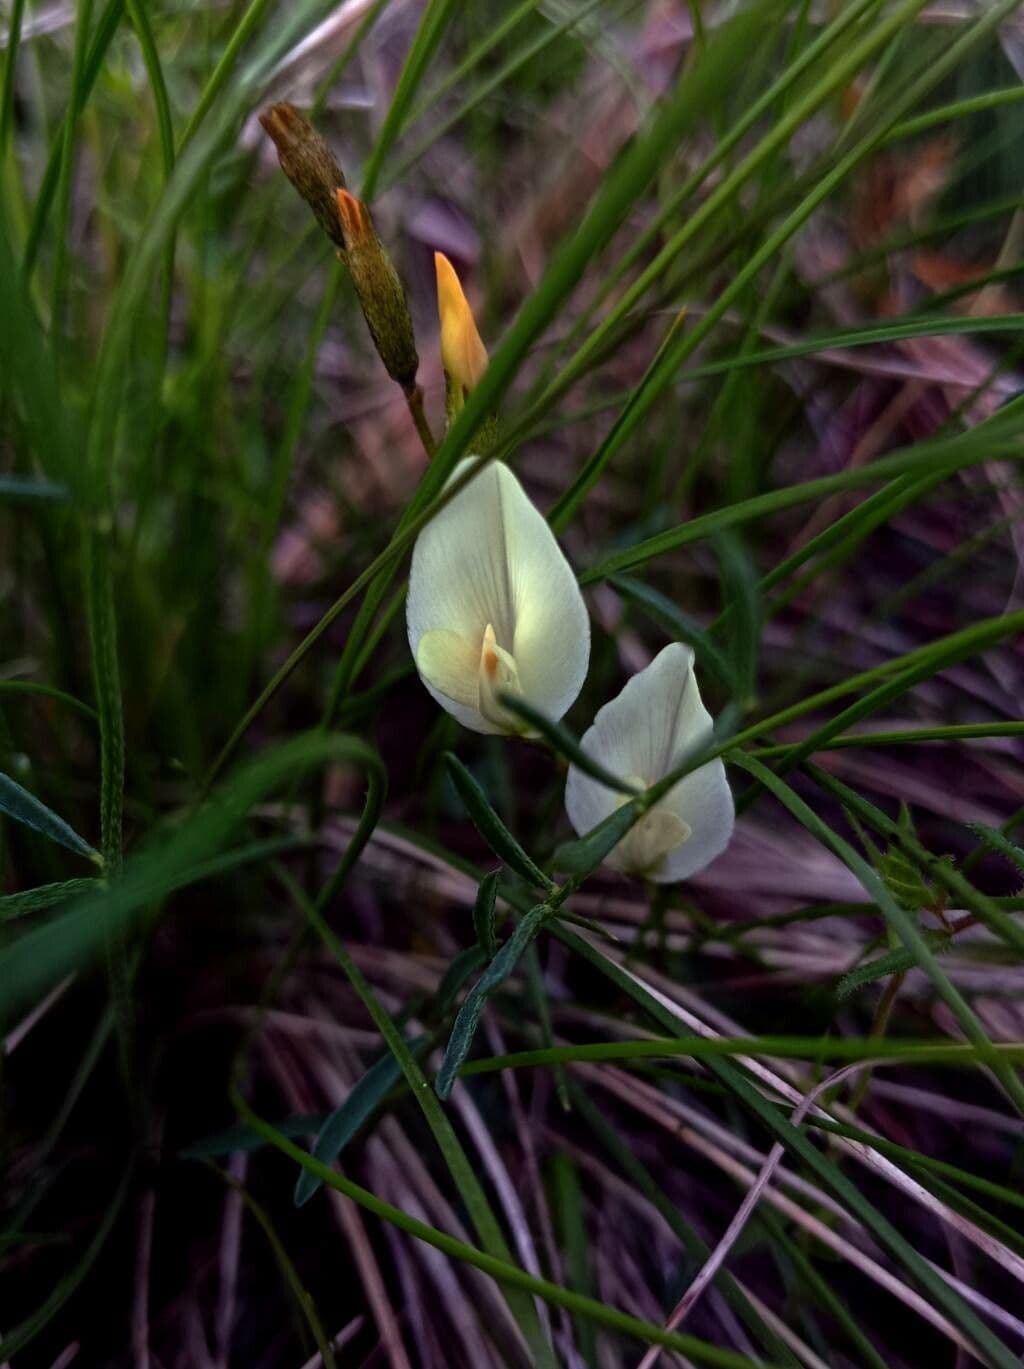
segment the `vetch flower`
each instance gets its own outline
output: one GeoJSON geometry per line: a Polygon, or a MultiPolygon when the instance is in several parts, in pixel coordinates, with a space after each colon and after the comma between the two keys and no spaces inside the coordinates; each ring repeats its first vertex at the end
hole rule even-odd
{"type": "MultiPolygon", "coordinates": [[[[710,739],[712,720],[701,700],[693,666],[694,655],[690,648],[676,642],[664,648],[646,668],[631,678],[616,698],[602,707],[580,742],[584,751],[639,790],[646,789],[668,774],[710,739]]],[[[635,823],[606,859],[617,870],[662,884],[690,877],[712,862],[728,845],[734,826],[734,806],[722,761],[716,758],[685,776],[635,823]]],[[[583,835],[605,819],[628,799],[572,766],[569,771],[565,799],[568,816],[577,833],[583,835]]]]}
{"type": "Polygon", "coordinates": [[[449,414],[454,415],[462,409],[466,394],[472,391],[482,378],[488,363],[488,355],[480,336],[473,314],[453,266],[443,253],[435,252],[435,263],[443,368],[445,373],[449,414]]]}
{"type": "MultiPolygon", "coordinates": [[[[582,688],[589,660],[589,620],[576,578],[550,529],[509,468],[496,460],[488,465],[423,528],[413,549],[407,605],[409,641],[420,677],[435,700],[466,727],[482,733],[523,733],[524,724],[499,704],[501,692],[520,694],[548,716],[560,719],[582,688]]],[[[467,458],[456,466],[452,481],[464,474],[474,458],[467,458]]]]}

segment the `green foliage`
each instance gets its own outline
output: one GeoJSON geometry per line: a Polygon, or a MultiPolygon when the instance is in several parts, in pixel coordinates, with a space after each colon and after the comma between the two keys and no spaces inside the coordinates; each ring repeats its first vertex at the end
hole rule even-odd
{"type": "Polygon", "coordinates": [[[924,0],[745,0],[727,7],[584,0],[197,6],[78,0],[47,29],[33,7],[11,0],[0,58],[0,1014],[4,1029],[0,1275],[13,1289],[0,1359],[53,1361],[73,1342],[88,1362],[179,1355],[187,1302],[225,1364],[272,1318],[286,1362],[400,1359],[426,1317],[436,1357],[545,1365],[622,1358],[625,1337],[712,1366],[903,1362],[916,1346],[1010,1369],[1020,1353],[1009,1318],[1022,1260],[1014,1110],[1024,1112],[1017,1007],[1023,961],[1017,528],[1024,448],[1020,242],[1022,95],[1001,45],[1020,0],[999,0],[938,24],[924,0]],[[418,684],[403,625],[404,567],[419,532],[489,460],[514,464],[580,573],[593,626],[589,680],[564,721],[516,694],[501,699],[522,735],[481,739],[441,719],[418,684]],[[270,98],[301,102],[371,206],[402,312],[401,387],[390,387],[360,316],[353,281],[283,183],[255,117],[270,98]],[[668,639],[690,644],[715,734],[645,793],[579,746],[594,712],[668,639]],[[737,786],[738,834],[708,879],[654,891],[601,871],[602,862],[656,800],[716,756],[737,786]],[[430,248],[457,259],[491,356],[486,374],[443,433],[430,248]],[[662,1324],[717,1242],[770,1141],[787,1152],[691,1325],[662,1324]],[[577,766],[624,800],[594,831],[574,837],[562,811],[566,766],[577,766]],[[174,1284],[199,1248],[223,1252],[216,1312],[174,1284]],[[348,1241],[325,1222],[324,1188],[347,1201],[348,1241]],[[125,1249],[141,1270],[129,1327],[121,1293],[125,1249]],[[872,1082],[883,1069],[898,1081],[882,1108],[872,1082]],[[957,1247],[955,1280],[935,1232],[957,1247]],[[229,1211],[247,1220],[235,1252],[229,1211]]]}
{"type": "Polygon", "coordinates": [[[22,786],[8,776],[0,773],[0,813],[44,835],[80,856],[99,861],[99,854],[61,818],[22,786]]]}

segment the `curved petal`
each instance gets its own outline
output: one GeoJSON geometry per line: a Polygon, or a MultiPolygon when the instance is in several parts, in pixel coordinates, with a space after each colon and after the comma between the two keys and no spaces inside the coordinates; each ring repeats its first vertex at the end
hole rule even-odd
{"type": "MultiPolygon", "coordinates": [[[[506,465],[493,461],[421,531],[413,551],[407,606],[407,621],[410,644],[424,683],[438,702],[468,727],[485,732],[518,730],[518,725],[504,727],[470,704],[463,689],[454,700],[446,694],[438,677],[420,668],[420,643],[428,633],[447,632],[460,638],[479,660],[487,629],[525,697],[550,716],[560,718],[581,689],[589,659],[589,618],[575,578],[548,525],[506,465]]],[[[464,473],[471,457],[457,465],[452,480],[464,473]]]]}
{"type": "Polygon", "coordinates": [[[421,636],[416,652],[416,666],[423,682],[450,700],[475,709],[479,700],[479,654],[461,635],[446,629],[433,629],[421,636]]]}
{"type": "Polygon", "coordinates": [[[732,837],[735,820],[734,804],[722,761],[715,759],[683,779],[658,805],[672,811],[690,827],[692,833],[685,842],[666,855],[660,871],[652,877],[658,882],[672,882],[688,878],[704,869],[724,851],[732,837]]]}
{"type": "MultiPolygon", "coordinates": [[[[713,723],[699,696],[691,649],[675,642],[667,647],[645,669],[632,677],[617,697],[601,708],[581,742],[584,749],[617,775],[638,778],[647,786],[662,778],[709,735],[713,723]]],[[[607,864],[661,883],[687,878],[710,863],[727,846],[734,826],[734,806],[721,760],[713,761],[681,780],[609,855],[607,864]]],[[[566,808],[573,827],[581,834],[609,815],[623,799],[571,766],[566,789],[566,808]]]]}

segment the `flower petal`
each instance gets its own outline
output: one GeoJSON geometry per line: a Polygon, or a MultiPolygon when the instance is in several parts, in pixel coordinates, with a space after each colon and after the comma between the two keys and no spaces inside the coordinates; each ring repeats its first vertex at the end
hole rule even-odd
{"type": "Polygon", "coordinates": [[[450,381],[468,392],[476,387],[487,368],[488,355],[479,334],[473,314],[453,266],[443,253],[434,252],[443,368],[450,381]]]}
{"type": "MultiPolygon", "coordinates": [[[[507,466],[493,461],[422,530],[414,547],[407,606],[408,638],[419,667],[420,643],[426,634],[441,631],[456,634],[474,651],[478,662],[487,627],[493,627],[495,644],[510,657],[523,695],[548,715],[559,719],[578,695],[589,661],[589,619],[576,579],[548,525],[507,466]]],[[[519,730],[501,726],[468,705],[452,699],[438,687],[437,677],[421,670],[425,685],[438,702],[468,727],[484,732],[519,730]]],[[[457,465],[452,480],[466,471],[470,458],[457,465]]]]}
{"type": "Polygon", "coordinates": [[[454,702],[475,708],[479,699],[479,653],[462,637],[455,632],[445,629],[435,629],[425,633],[420,640],[416,652],[416,665],[421,677],[431,688],[454,702]]]}
{"type": "MultiPolygon", "coordinates": [[[[712,721],[699,696],[691,649],[675,642],[664,649],[647,668],[632,677],[617,697],[601,708],[581,742],[584,749],[617,775],[639,777],[647,787],[664,776],[711,733],[712,721]]],[[[680,781],[645,818],[649,830],[640,833],[637,828],[609,855],[607,864],[661,882],[681,880],[701,870],[726,848],[734,827],[734,806],[721,760],[711,761],[680,781]],[[679,826],[658,816],[663,809],[676,816],[679,826]],[[665,849],[674,834],[683,838],[673,849],[665,849]],[[644,863],[658,856],[653,867],[644,863]]],[[[622,801],[621,797],[571,766],[566,789],[566,808],[572,825],[581,835],[609,815],[622,801]]]]}

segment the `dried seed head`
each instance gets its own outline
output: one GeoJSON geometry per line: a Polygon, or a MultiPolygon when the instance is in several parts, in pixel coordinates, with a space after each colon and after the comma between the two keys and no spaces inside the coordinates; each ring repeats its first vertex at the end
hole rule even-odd
{"type": "Polygon", "coordinates": [[[374,228],[367,205],[343,188],[336,192],[337,215],[341,228],[348,267],[367,323],[379,355],[389,374],[408,394],[414,388],[418,364],[412,321],[401,279],[374,228]]]}
{"type": "Polygon", "coordinates": [[[322,137],[291,104],[281,103],[267,107],[259,116],[260,123],[275,145],[282,170],[309,206],[322,229],[339,249],[344,250],[344,241],[338,219],[336,195],[338,188],[346,185],[344,174],[330,148],[322,137]]]}

